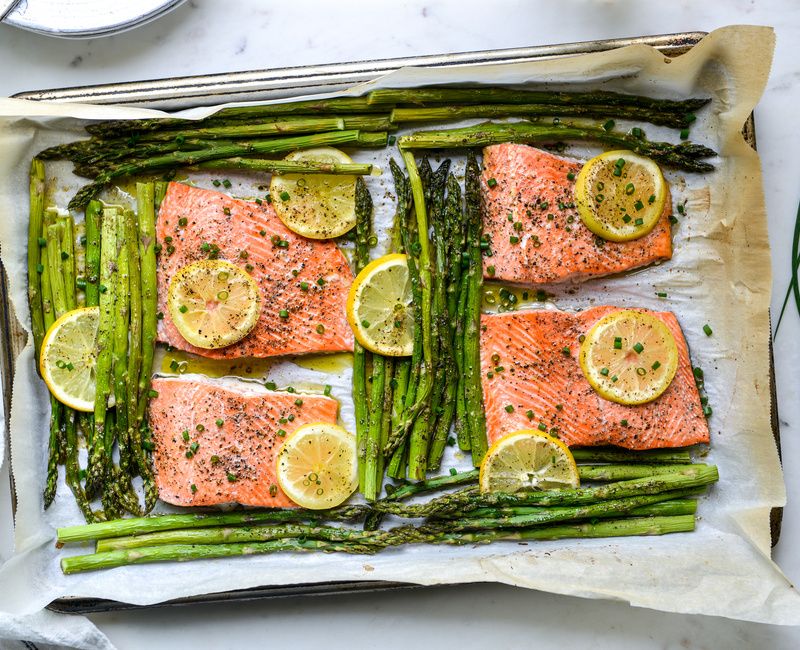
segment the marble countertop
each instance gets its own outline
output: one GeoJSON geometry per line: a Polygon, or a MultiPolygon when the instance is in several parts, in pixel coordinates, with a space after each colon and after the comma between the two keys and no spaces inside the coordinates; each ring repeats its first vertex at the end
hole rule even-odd
{"type": "MultiPolygon", "coordinates": [[[[758,143],[763,165],[774,274],[773,313],[778,314],[789,281],[791,236],[800,193],[800,130],[791,124],[800,100],[800,11],[788,0],[678,0],[657,3],[638,0],[496,0],[490,3],[471,0],[414,0],[370,5],[354,0],[296,0],[281,4],[256,0],[191,0],[156,23],[115,37],[85,41],[49,39],[0,25],[0,97],[27,90],[108,82],[402,56],[513,47],[683,31],[710,30],[730,23],[774,25],[778,44],[770,82],[756,113],[758,143]]],[[[800,648],[800,630],[696,616],[665,614],[616,602],[585,600],[499,586],[476,585],[456,588],[419,589],[328,598],[312,598],[99,614],[90,617],[119,648],[247,647],[297,647],[354,648],[414,637],[432,645],[472,648],[550,645],[595,648],[800,648]]],[[[800,362],[800,319],[790,306],[775,342],[776,371],[788,500],[781,539],[773,555],[791,581],[800,581],[800,441],[794,431],[800,424],[797,373],[800,362]]],[[[11,544],[7,470],[0,471],[0,550],[11,544]]]]}

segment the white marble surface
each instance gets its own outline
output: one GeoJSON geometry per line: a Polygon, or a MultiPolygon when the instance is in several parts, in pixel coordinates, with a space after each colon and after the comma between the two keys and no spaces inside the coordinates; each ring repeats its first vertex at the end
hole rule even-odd
{"type": "MultiPolygon", "coordinates": [[[[774,25],[779,40],[768,89],[756,113],[759,148],[763,163],[775,276],[773,310],[777,313],[788,285],[791,234],[800,194],[800,129],[791,123],[800,100],[800,17],[795,0],[560,0],[478,2],[474,0],[373,2],[305,0],[278,3],[261,0],[193,0],[157,23],[113,38],[79,42],[56,41],[0,26],[0,95],[41,88],[351,60],[521,46],[671,32],[704,30],[735,23],[774,25]]],[[[315,598],[95,615],[90,618],[121,648],[249,647],[296,647],[355,648],[416,638],[430,645],[469,648],[527,646],[531,645],[596,648],[800,648],[800,630],[742,623],[706,617],[669,615],[612,602],[582,600],[497,586],[471,586],[328,598],[315,598]]],[[[783,445],[789,501],[775,558],[792,581],[800,581],[800,505],[800,442],[795,433],[800,423],[796,370],[800,365],[800,319],[790,307],[775,345],[783,445]]],[[[7,550],[10,542],[6,470],[0,477],[0,549],[7,550]]]]}

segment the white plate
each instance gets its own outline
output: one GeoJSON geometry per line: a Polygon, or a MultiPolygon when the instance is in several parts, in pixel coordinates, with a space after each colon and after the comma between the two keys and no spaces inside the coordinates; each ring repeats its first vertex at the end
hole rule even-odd
{"type": "Polygon", "coordinates": [[[67,3],[63,0],[23,0],[4,18],[4,23],[41,34],[65,38],[83,38],[107,36],[136,27],[156,19],[184,2],[184,0],[71,0],[67,3]]]}

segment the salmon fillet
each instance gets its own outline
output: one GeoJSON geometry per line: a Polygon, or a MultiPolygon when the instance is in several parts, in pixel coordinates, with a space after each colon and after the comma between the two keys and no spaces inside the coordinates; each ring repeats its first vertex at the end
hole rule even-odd
{"type": "Polygon", "coordinates": [[[672,253],[670,217],[672,208],[669,196],[660,220],[647,236],[627,242],[610,242],[597,237],[583,224],[574,205],[574,179],[583,165],[527,145],[505,143],[486,147],[483,152],[482,190],[484,231],[490,238],[491,257],[484,255],[484,273],[486,277],[527,285],[557,283],[570,280],[576,282],[632,269],[670,258],[672,253]],[[517,244],[510,243],[512,236],[520,239],[517,244]]]}
{"type": "Polygon", "coordinates": [[[665,392],[654,401],[629,407],[606,400],[594,391],[584,376],[578,361],[580,335],[586,333],[600,318],[621,309],[609,306],[600,306],[578,313],[553,310],[534,310],[482,315],[481,365],[488,434],[491,441],[516,430],[543,428],[553,433],[570,446],[612,445],[638,450],[666,447],[679,447],[709,442],[709,429],[703,412],[686,342],[676,318],[671,312],[650,312],[665,323],[674,336],[679,351],[679,363],[675,377],[665,392]],[[568,355],[564,353],[565,346],[571,350],[568,355]]]}
{"type": "Polygon", "coordinates": [[[159,394],[149,402],[149,418],[154,446],[154,467],[160,499],[167,503],[184,506],[206,506],[231,503],[255,506],[282,507],[294,505],[279,488],[276,473],[276,457],[285,438],[277,433],[282,430],[290,434],[301,425],[316,422],[337,423],[338,401],[322,396],[299,396],[295,393],[269,391],[259,387],[241,389],[196,376],[177,378],[155,378],[151,386],[159,394]],[[193,443],[199,445],[188,459],[193,443]]]}
{"type": "Polygon", "coordinates": [[[158,326],[158,339],[176,348],[212,358],[262,357],[323,352],[352,351],[353,335],[346,319],[345,304],[353,276],[343,255],[334,242],[306,239],[288,230],[279,219],[271,205],[234,199],[223,194],[178,183],[170,183],[157,217],[157,238],[162,247],[158,268],[159,311],[164,315],[158,326]],[[210,257],[205,245],[219,247],[218,257],[247,269],[259,285],[262,296],[262,312],[253,330],[243,340],[224,348],[211,350],[193,347],[180,334],[170,317],[167,307],[167,295],[170,280],[182,266],[210,257]],[[288,318],[280,318],[281,309],[289,312],[288,318]]]}

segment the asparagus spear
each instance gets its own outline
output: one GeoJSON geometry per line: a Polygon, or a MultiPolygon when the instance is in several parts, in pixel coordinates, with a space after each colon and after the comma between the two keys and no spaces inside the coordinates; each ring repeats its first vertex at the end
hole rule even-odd
{"type": "MultiPolygon", "coordinates": [[[[628,511],[627,515],[636,517],[657,516],[695,515],[697,508],[697,500],[690,498],[675,498],[633,508],[628,511]]],[[[545,508],[529,507],[500,507],[496,508],[487,508],[475,510],[469,513],[470,517],[482,518],[486,517],[493,518],[533,515],[546,509],[545,508]]],[[[691,491],[681,491],[687,497],[691,491]]]]}
{"type": "Polygon", "coordinates": [[[379,541],[381,534],[344,527],[299,524],[280,524],[278,525],[202,528],[158,532],[135,536],[98,540],[95,551],[97,553],[172,544],[219,544],[270,541],[284,539],[308,539],[328,541],[352,541],[360,543],[367,543],[371,540],[379,541]]]}
{"type": "Polygon", "coordinates": [[[45,328],[41,277],[44,269],[42,262],[42,247],[46,244],[46,240],[42,238],[44,217],[45,170],[42,160],[35,158],[31,161],[29,194],[30,204],[27,260],[28,280],[28,296],[31,319],[31,327],[34,343],[35,358],[38,362],[42,342],[46,332],[45,328]]]}
{"type": "MultiPolygon", "coordinates": [[[[135,427],[141,435],[147,431],[146,413],[150,389],[157,324],[157,297],[156,274],[155,193],[156,189],[152,183],[137,183],[138,240],[141,280],[142,323],[141,346],[141,361],[139,366],[137,407],[135,427]]],[[[145,500],[145,512],[150,512],[155,505],[158,494],[154,479],[150,458],[146,446],[142,443],[136,447],[138,469],[143,481],[145,500]]],[[[165,191],[165,184],[159,187],[165,191]]]]}
{"type": "Polygon", "coordinates": [[[573,117],[612,118],[642,121],[680,129],[688,127],[690,123],[687,113],[671,113],[645,107],[631,106],[623,107],[604,105],[593,105],[583,104],[557,106],[550,104],[525,103],[527,104],[495,104],[435,106],[419,108],[394,108],[389,116],[392,124],[400,125],[421,122],[454,121],[477,118],[532,117],[551,117],[556,119],[573,117]]]}
{"type": "MultiPolygon", "coordinates": [[[[353,396],[355,413],[359,474],[359,485],[363,493],[365,486],[366,477],[367,441],[369,426],[369,414],[367,388],[367,351],[356,341],[354,345],[353,372],[353,396]]],[[[354,261],[356,274],[360,272],[369,262],[369,241],[372,230],[372,214],[373,206],[371,197],[365,183],[359,178],[356,183],[356,236],[354,261]]]]}
{"type": "Polygon", "coordinates": [[[463,451],[469,451],[471,447],[469,422],[467,418],[466,399],[466,369],[464,357],[464,336],[466,329],[466,310],[470,278],[469,274],[462,274],[459,283],[457,307],[455,319],[454,344],[454,359],[457,370],[457,376],[455,402],[455,427],[459,448],[463,451]]]}
{"type": "Polygon", "coordinates": [[[438,296],[440,320],[439,330],[440,344],[440,357],[442,369],[441,411],[435,423],[429,455],[428,464],[431,470],[438,469],[449,435],[455,411],[459,372],[456,358],[455,335],[454,326],[457,316],[457,305],[453,299],[458,294],[454,288],[459,279],[452,274],[455,266],[460,270],[461,256],[460,228],[454,227],[461,219],[461,191],[457,179],[451,174],[447,181],[447,202],[440,219],[441,224],[437,239],[437,274],[441,279],[438,296]]]}
{"type": "Polygon", "coordinates": [[[374,501],[378,495],[378,458],[380,454],[381,426],[383,419],[383,408],[385,385],[385,360],[383,356],[376,354],[372,354],[372,375],[370,405],[370,410],[365,443],[364,480],[361,490],[365,498],[369,501],[374,501]]]}
{"type": "Polygon", "coordinates": [[[397,501],[403,500],[419,494],[456,486],[467,484],[477,484],[479,477],[479,470],[470,470],[464,472],[445,475],[403,485],[389,493],[386,500],[397,501]]]}
{"type": "Polygon", "coordinates": [[[412,152],[400,150],[407,171],[414,203],[419,247],[419,279],[421,291],[422,339],[422,358],[419,383],[416,396],[416,403],[422,406],[412,426],[409,449],[408,470],[411,477],[423,480],[426,471],[429,434],[429,402],[433,381],[433,345],[431,328],[432,300],[431,284],[432,280],[432,264],[428,234],[428,217],[422,183],[412,152]]]}
{"type": "Polygon", "coordinates": [[[450,519],[440,525],[445,532],[459,532],[471,530],[485,531],[500,528],[525,528],[548,523],[580,519],[589,519],[620,516],[629,513],[635,509],[684,496],[684,491],[670,491],[653,494],[606,500],[582,505],[531,508],[524,514],[515,514],[504,516],[475,517],[472,511],[466,518],[450,519]]]}
{"type": "Polygon", "coordinates": [[[116,178],[174,167],[189,166],[210,160],[257,154],[270,154],[325,145],[356,143],[366,146],[382,146],[386,141],[386,133],[378,134],[362,134],[356,130],[350,130],[249,142],[239,142],[224,144],[215,143],[207,148],[197,151],[179,151],[119,165],[99,175],[94,182],[84,187],[74,196],[69,205],[70,209],[80,209],[109,183],[116,178]]]}
{"type": "Polygon", "coordinates": [[[139,392],[139,383],[142,360],[142,298],[141,267],[138,240],[138,223],[136,215],[132,210],[125,210],[125,241],[129,281],[129,321],[130,325],[128,365],[125,392],[127,431],[127,441],[130,465],[125,469],[133,476],[138,474],[140,458],[143,452],[140,428],[137,424],[137,419],[139,392]]]}
{"type": "Polygon", "coordinates": [[[674,463],[683,464],[691,462],[691,455],[689,449],[663,449],[636,451],[610,447],[598,447],[594,448],[572,448],[571,452],[577,462],[594,463],[647,463],[651,464],[658,463],[674,463]]]}
{"type": "Polygon", "coordinates": [[[229,526],[270,523],[285,523],[297,521],[324,520],[351,521],[363,518],[370,508],[361,504],[341,507],[331,510],[311,511],[297,508],[275,509],[255,511],[251,510],[243,510],[220,513],[198,513],[170,514],[132,518],[59,528],[57,532],[57,541],[62,544],[147,534],[161,531],[220,526],[229,526]]]}
{"type": "Polygon", "coordinates": [[[87,490],[92,492],[101,487],[106,478],[107,466],[106,461],[112,450],[106,447],[106,417],[112,377],[112,363],[115,308],[114,273],[117,253],[116,228],[117,208],[110,207],[103,210],[101,229],[101,250],[99,288],[100,294],[99,298],[100,316],[97,339],[96,384],[96,394],[94,408],[94,434],[89,451],[89,463],[87,471],[87,490]]]}
{"type": "Polygon", "coordinates": [[[572,124],[536,124],[524,122],[506,123],[487,122],[476,126],[446,130],[421,131],[398,138],[398,145],[404,150],[461,148],[468,147],[478,147],[507,142],[527,143],[538,142],[551,142],[572,140],[594,142],[613,148],[628,149],[653,159],[665,165],[694,172],[713,172],[714,166],[699,159],[715,156],[716,152],[704,146],[686,142],[674,145],[666,142],[652,142],[643,138],[595,126],[572,124]]]}
{"type": "Polygon", "coordinates": [[[342,97],[331,99],[298,101],[258,106],[244,106],[222,109],[208,118],[198,121],[176,118],[157,118],[138,120],[125,120],[107,121],[89,125],[85,128],[90,134],[106,137],[113,137],[174,128],[182,128],[194,124],[218,125],[231,123],[235,121],[256,119],[274,116],[287,115],[346,113],[355,113],[384,112],[384,108],[372,108],[365,97],[342,97]]]}
{"type": "Polygon", "coordinates": [[[707,465],[698,463],[694,464],[640,464],[627,463],[618,465],[579,465],[578,468],[581,481],[611,481],[626,480],[673,473],[679,473],[692,468],[707,467],[707,465]]]}
{"type": "Polygon", "coordinates": [[[282,539],[268,542],[244,544],[194,545],[168,545],[77,556],[66,557],[61,560],[61,567],[65,574],[159,561],[177,561],[260,554],[289,551],[294,552],[343,552],[361,554],[370,554],[375,552],[376,548],[364,545],[297,539],[282,539]]]}
{"type": "Polygon", "coordinates": [[[371,164],[349,163],[328,163],[303,161],[270,160],[264,159],[235,157],[208,161],[195,165],[192,169],[217,170],[234,170],[238,169],[261,172],[282,174],[287,173],[322,174],[371,175],[375,167],[371,164]]]}
{"type": "Polygon", "coordinates": [[[468,156],[465,178],[466,216],[468,231],[468,256],[469,264],[467,272],[468,283],[465,307],[463,364],[466,417],[469,422],[470,442],[473,464],[479,466],[487,450],[487,440],[485,416],[483,404],[480,357],[480,320],[482,297],[482,282],[483,274],[481,250],[480,246],[482,226],[480,207],[480,169],[475,155],[470,152],[468,156]]]}
{"type": "Polygon", "coordinates": [[[653,109],[669,113],[686,114],[698,110],[710,102],[710,98],[694,98],[683,100],[658,99],[642,96],[603,91],[558,92],[486,86],[466,87],[447,87],[397,88],[375,89],[367,97],[367,105],[372,106],[403,104],[424,106],[431,104],[453,103],[468,104],[502,103],[509,104],[525,104],[538,103],[559,106],[592,105],[603,105],[619,107],[640,107],[653,109]]]}
{"type": "Polygon", "coordinates": [[[98,201],[91,201],[86,205],[85,216],[86,242],[86,306],[95,306],[99,304],[99,292],[98,288],[100,267],[100,234],[102,210],[102,204],[98,201]]]}
{"type": "Polygon", "coordinates": [[[122,212],[116,212],[116,246],[115,303],[114,308],[112,358],[113,376],[113,390],[116,414],[117,439],[120,456],[119,461],[122,469],[128,473],[132,462],[128,440],[128,408],[127,403],[128,381],[128,342],[130,326],[129,299],[130,290],[128,245],[126,237],[126,215],[122,212]]]}
{"type": "Polygon", "coordinates": [[[249,122],[217,126],[195,126],[190,123],[178,131],[159,131],[143,133],[137,137],[137,142],[169,142],[182,139],[200,139],[200,140],[261,138],[267,136],[327,132],[345,130],[344,118],[339,117],[317,116],[312,117],[295,117],[258,122],[249,122]]]}

